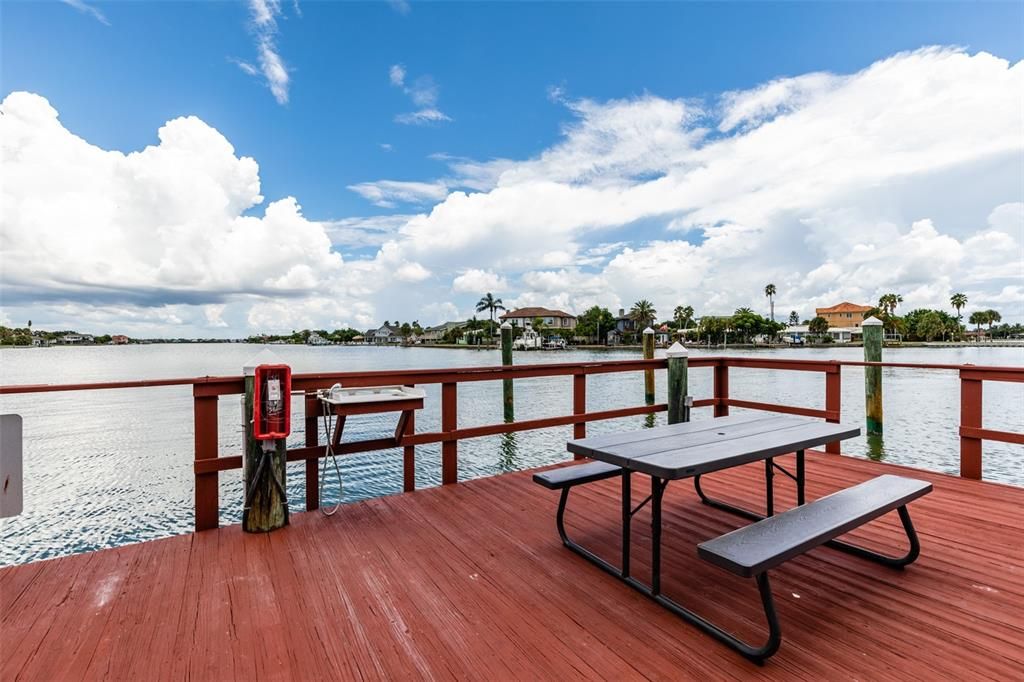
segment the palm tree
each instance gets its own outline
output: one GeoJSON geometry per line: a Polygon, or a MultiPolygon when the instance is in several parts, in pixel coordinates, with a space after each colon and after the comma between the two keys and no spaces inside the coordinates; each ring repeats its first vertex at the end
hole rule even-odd
{"type": "Polygon", "coordinates": [[[993,323],[997,323],[1001,321],[1001,314],[997,311],[993,309],[990,309],[985,311],[986,320],[988,324],[989,338],[992,339],[992,327],[993,323]]]}
{"type": "Polygon", "coordinates": [[[630,316],[636,323],[640,327],[645,327],[651,325],[657,314],[651,302],[645,299],[635,302],[630,311],[630,316]]]}
{"type": "Polygon", "coordinates": [[[695,312],[692,306],[686,305],[688,306],[678,306],[674,309],[674,313],[673,317],[677,327],[683,329],[687,328],[692,321],[695,312]]]}
{"type": "Polygon", "coordinates": [[[878,303],[878,308],[884,311],[889,315],[893,315],[898,305],[903,302],[903,298],[900,294],[894,293],[888,293],[881,296],[878,303]]]}
{"type": "Polygon", "coordinates": [[[770,304],[770,313],[771,319],[774,323],[774,297],[777,292],[776,286],[772,283],[766,285],[764,290],[765,296],[769,298],[770,304]]]}
{"type": "Polygon", "coordinates": [[[475,309],[478,312],[488,311],[493,334],[494,315],[497,310],[507,310],[503,305],[502,299],[493,297],[492,293],[489,292],[477,302],[475,309]]]}
{"type": "Polygon", "coordinates": [[[966,295],[962,293],[954,293],[950,299],[950,304],[956,310],[958,321],[962,317],[960,313],[961,309],[966,306],[968,299],[966,295]]]}
{"type": "Polygon", "coordinates": [[[976,328],[976,341],[980,336],[980,328],[982,324],[986,323],[987,319],[986,311],[979,311],[972,312],[969,318],[969,324],[975,324],[976,328]]]}

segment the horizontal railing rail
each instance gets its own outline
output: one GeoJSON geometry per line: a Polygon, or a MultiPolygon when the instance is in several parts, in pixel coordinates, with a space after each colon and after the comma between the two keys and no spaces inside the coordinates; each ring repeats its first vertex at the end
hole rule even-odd
{"type": "MultiPolygon", "coordinates": [[[[651,414],[668,410],[665,402],[589,412],[586,408],[587,376],[602,374],[667,369],[667,359],[639,359],[527,365],[314,373],[296,373],[292,380],[293,391],[304,395],[305,445],[287,450],[287,460],[305,462],[306,509],[319,508],[318,465],[326,450],[319,442],[317,390],[339,383],[348,387],[368,387],[386,385],[441,385],[440,430],[411,433],[402,438],[406,483],[414,479],[414,446],[441,443],[442,484],[457,483],[458,441],[467,439],[562,426],[573,426],[573,438],[585,437],[588,422],[651,414]],[[458,426],[458,385],[462,383],[563,376],[572,378],[572,414],[462,427],[458,426]]],[[[802,415],[839,423],[841,410],[841,367],[879,367],[958,371],[961,383],[961,417],[959,431],[961,446],[961,476],[981,479],[982,443],[985,439],[1024,445],[1024,434],[984,428],[982,421],[983,381],[1024,382],[1024,368],[945,364],[727,357],[689,357],[690,368],[711,368],[713,372],[713,395],[694,400],[693,407],[712,407],[715,416],[728,416],[730,407],[802,415]],[[753,401],[732,397],[729,388],[730,368],[817,372],[825,377],[824,409],[753,401]]],[[[83,383],[0,386],[0,395],[181,386],[192,386],[194,409],[195,528],[199,530],[217,527],[219,521],[219,472],[242,468],[242,455],[220,455],[218,439],[218,397],[244,393],[244,381],[242,376],[207,376],[202,377],[83,383]]],[[[393,437],[341,444],[339,455],[395,447],[393,437]]],[[[839,453],[838,442],[826,447],[829,453],[839,453]]]]}

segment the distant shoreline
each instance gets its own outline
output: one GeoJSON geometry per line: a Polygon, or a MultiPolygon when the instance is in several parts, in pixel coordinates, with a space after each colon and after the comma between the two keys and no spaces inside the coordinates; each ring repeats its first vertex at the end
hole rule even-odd
{"type": "MultiPolygon", "coordinates": [[[[238,341],[196,340],[192,341],[159,341],[112,345],[108,344],[55,344],[47,346],[15,345],[4,345],[0,347],[5,349],[68,348],[125,348],[137,346],[219,344],[262,346],[297,346],[313,348],[350,347],[363,348],[382,348],[403,349],[407,348],[488,351],[499,350],[498,344],[480,345],[446,344],[357,344],[349,343],[316,345],[306,344],[263,344],[238,341]]],[[[719,345],[689,344],[686,348],[706,350],[728,350],[732,349],[755,350],[855,348],[863,347],[861,342],[810,344],[739,344],[719,345]]],[[[897,344],[886,343],[884,347],[890,350],[905,348],[1024,348],[1024,340],[999,340],[980,343],[960,342],[905,342],[897,344]]],[[[569,346],[564,350],[615,351],[642,351],[641,345],[622,344],[613,346],[597,345],[579,345],[569,346]]],[[[557,353],[561,350],[536,350],[540,353],[557,353]]],[[[667,346],[657,346],[663,349],[667,346]]],[[[516,351],[520,353],[531,351],[516,351]]]]}

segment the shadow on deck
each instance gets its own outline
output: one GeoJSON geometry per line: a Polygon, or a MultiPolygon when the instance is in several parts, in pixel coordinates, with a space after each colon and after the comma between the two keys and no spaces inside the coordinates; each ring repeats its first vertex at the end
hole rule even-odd
{"type": "MultiPolygon", "coordinates": [[[[752,664],[562,547],[553,528],[557,495],[531,483],[528,471],[357,503],[328,518],[316,513],[294,514],[290,528],[265,536],[247,536],[236,526],[0,570],[0,679],[141,679],[568,678],[909,678],[1020,678],[1024,663],[1024,534],[1020,520],[1024,489],[905,469],[909,475],[934,481],[935,492],[910,506],[922,543],[922,557],[905,571],[894,571],[823,547],[771,573],[784,636],[780,652],[763,667],[752,664]]],[[[697,559],[695,544],[746,522],[699,504],[689,481],[670,484],[665,499],[664,592],[743,635],[756,639],[763,630],[755,586],[697,559]]],[[[617,480],[575,489],[568,517],[571,534],[609,556],[617,557],[617,480]]],[[[808,457],[808,500],[901,467],[812,453],[808,457]]],[[[763,467],[759,463],[706,478],[708,493],[761,508],[763,467]]],[[[891,546],[902,537],[894,513],[852,535],[874,547],[891,546]]],[[[649,569],[642,559],[649,540],[646,509],[634,519],[634,574],[645,580],[649,569]]],[[[778,509],[792,504],[791,485],[776,479],[778,509]]],[[[645,478],[637,476],[635,495],[646,496],[645,478]]]]}

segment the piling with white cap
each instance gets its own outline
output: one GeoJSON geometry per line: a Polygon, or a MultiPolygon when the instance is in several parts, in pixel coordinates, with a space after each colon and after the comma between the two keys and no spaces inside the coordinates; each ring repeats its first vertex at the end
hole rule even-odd
{"type": "MultiPolygon", "coordinates": [[[[865,379],[866,431],[868,436],[881,436],[883,431],[883,411],[882,368],[878,366],[866,366],[864,371],[865,379]]],[[[883,322],[875,317],[869,317],[862,322],[863,345],[865,362],[881,362],[884,330],[883,322]]]]}
{"type": "MultiPolygon", "coordinates": [[[[642,347],[644,359],[649,360],[654,359],[655,334],[654,328],[648,327],[643,330],[642,337],[642,347]]],[[[645,402],[648,406],[654,404],[655,398],[655,381],[653,369],[644,370],[645,402]]]]}
{"type": "Polygon", "coordinates": [[[668,378],[668,423],[672,424],[689,421],[688,378],[688,349],[677,341],[667,350],[668,378]]]}

